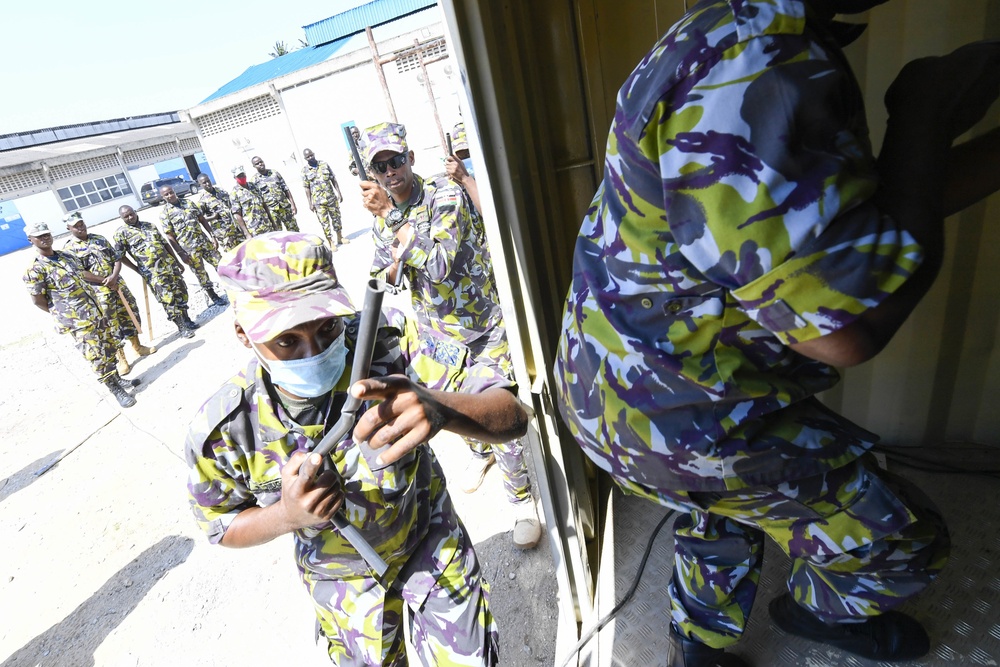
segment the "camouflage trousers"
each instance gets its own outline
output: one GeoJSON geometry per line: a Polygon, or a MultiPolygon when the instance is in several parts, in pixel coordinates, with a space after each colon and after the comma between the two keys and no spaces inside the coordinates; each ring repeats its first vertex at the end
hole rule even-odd
{"type": "Polygon", "coordinates": [[[112,330],[105,319],[101,318],[92,326],[70,331],[75,342],[75,346],[89,363],[93,371],[101,382],[116,371],[116,358],[117,344],[113,336],[112,330]]]}
{"type": "Polygon", "coordinates": [[[314,571],[305,571],[303,580],[315,604],[319,630],[328,640],[328,652],[333,663],[342,667],[377,665],[397,667],[408,664],[402,628],[404,605],[410,607],[408,634],[416,653],[416,662],[423,665],[489,667],[499,663],[498,630],[489,607],[489,585],[483,578],[471,539],[453,507],[449,494],[443,487],[432,501],[430,525],[426,535],[387,589],[370,576],[342,579],[319,579],[314,571]]]}
{"type": "Polygon", "coordinates": [[[298,225],[292,211],[290,202],[286,201],[275,204],[269,204],[268,208],[274,225],[275,231],[279,231],[283,228],[288,231],[295,232],[299,231],[298,225]]]}
{"type": "Polygon", "coordinates": [[[216,221],[213,225],[213,234],[218,242],[219,246],[222,251],[230,251],[246,239],[245,235],[235,222],[230,219],[229,221],[216,221]]]}
{"type": "Polygon", "coordinates": [[[827,473],[774,486],[722,492],[664,492],[664,503],[683,512],[674,522],[675,560],[673,577],[668,586],[674,624],[683,635],[719,649],[737,642],[749,618],[759,580],[765,533],[792,559],[787,588],[798,604],[826,622],[847,621],[886,612],[919,593],[936,577],[947,561],[950,545],[947,527],[929,499],[911,483],[858,461],[827,473]]]}
{"type": "Polygon", "coordinates": [[[124,341],[133,336],[138,336],[138,331],[121,299],[124,298],[135,317],[139,321],[140,313],[134,297],[124,281],[119,281],[117,291],[101,286],[94,286],[99,306],[107,319],[114,339],[119,342],[124,341]],[[122,291],[120,299],[118,290],[122,291]]]}
{"type": "Polygon", "coordinates": [[[206,261],[214,267],[217,267],[221,259],[221,256],[218,250],[209,246],[210,247],[187,250],[190,260],[189,265],[203,289],[214,291],[214,286],[205,267],[206,261]]]}
{"type": "Polygon", "coordinates": [[[147,281],[157,300],[164,309],[169,320],[173,321],[187,314],[188,302],[188,293],[186,284],[183,279],[180,271],[165,270],[147,277],[147,281]]]}
{"type": "MultiPolygon", "coordinates": [[[[489,333],[468,344],[462,344],[449,339],[442,338],[443,334],[429,331],[429,327],[417,325],[422,332],[419,336],[409,333],[408,339],[420,339],[420,352],[411,363],[411,367],[425,385],[433,389],[448,391],[460,391],[476,384],[476,378],[469,373],[469,369],[479,364],[496,369],[509,379],[513,380],[513,367],[509,346],[503,326],[494,327],[489,333]]],[[[502,474],[504,486],[509,503],[515,504],[526,501],[531,497],[530,482],[521,439],[499,444],[486,443],[470,438],[464,438],[475,456],[486,458],[492,453],[502,474]]]]}
{"type": "MultiPolygon", "coordinates": [[[[519,439],[500,444],[485,443],[471,438],[465,438],[475,456],[486,457],[491,453],[495,456],[498,468],[501,472],[506,493],[509,502],[515,504],[526,501],[531,497],[529,476],[523,453],[523,441],[519,439]]],[[[504,327],[495,327],[488,335],[469,345],[470,355],[474,360],[499,369],[508,379],[513,380],[513,365],[504,327]]]]}
{"type": "Polygon", "coordinates": [[[339,203],[335,200],[329,203],[314,203],[314,210],[323,230],[324,234],[330,243],[331,247],[335,247],[336,239],[342,230],[342,218],[339,203]]]}

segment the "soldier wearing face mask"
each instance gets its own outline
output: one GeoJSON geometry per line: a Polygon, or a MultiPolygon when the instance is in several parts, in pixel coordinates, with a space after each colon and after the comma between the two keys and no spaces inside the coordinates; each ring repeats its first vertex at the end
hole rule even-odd
{"type": "Polygon", "coordinates": [[[331,250],[319,236],[276,231],[250,239],[222,258],[218,271],[234,309],[236,339],[255,353],[248,365],[206,402],[191,426],[186,444],[190,502],[196,519],[212,543],[234,548],[254,546],[292,532],[300,575],[314,602],[319,626],[334,664],[407,664],[402,625],[404,604],[419,631],[410,637],[415,653],[410,664],[497,664],[497,628],[489,608],[489,586],[483,578],[472,543],[454,509],[442,470],[426,441],[443,429],[495,443],[524,435],[528,417],[513,393],[514,385],[490,366],[477,364],[464,394],[432,390],[420,385],[410,364],[419,348],[403,315],[396,310],[383,310],[376,335],[370,378],[351,385],[347,365],[352,363],[361,315],[336,277],[331,250]],[[390,566],[383,578],[376,578],[359,555],[329,521],[339,509],[390,566]],[[350,433],[325,457],[310,452],[339,418],[348,393],[365,401],[350,433]]]}

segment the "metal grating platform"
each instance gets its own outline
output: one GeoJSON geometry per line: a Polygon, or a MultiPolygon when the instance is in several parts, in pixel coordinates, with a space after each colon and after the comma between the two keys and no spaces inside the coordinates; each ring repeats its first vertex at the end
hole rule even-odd
{"type": "MultiPolygon", "coordinates": [[[[982,476],[934,474],[889,466],[919,484],[937,504],[947,520],[953,540],[951,560],[942,575],[929,589],[900,609],[922,620],[931,637],[932,652],[922,660],[906,663],[915,667],[1000,665],[1000,481],[982,476]]],[[[668,608],[663,591],[672,573],[672,517],[659,533],[633,600],[587,645],[579,664],[589,667],[635,667],[662,664],[667,648],[668,608]]],[[[784,576],[789,566],[788,558],[772,543],[768,542],[755,608],[744,637],[731,651],[757,667],[888,667],[892,664],[861,659],[835,649],[786,634],[771,623],[765,604],[784,591],[784,576]]],[[[597,613],[600,618],[609,613],[631,584],[650,535],[665,512],[663,507],[614,491],[610,499],[609,524],[598,576],[597,613]]]]}

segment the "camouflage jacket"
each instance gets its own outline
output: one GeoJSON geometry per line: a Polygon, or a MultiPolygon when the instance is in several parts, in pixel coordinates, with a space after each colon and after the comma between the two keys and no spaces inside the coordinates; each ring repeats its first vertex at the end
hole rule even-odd
{"type": "Polygon", "coordinates": [[[213,193],[203,189],[195,202],[208,221],[216,239],[224,249],[231,249],[244,240],[245,236],[233,219],[231,209],[231,200],[229,194],[224,190],[217,187],[213,193]]]}
{"type": "Polygon", "coordinates": [[[23,275],[23,280],[30,296],[44,295],[55,323],[56,330],[61,334],[93,328],[103,316],[91,286],[84,279],[81,272],[85,269],[77,257],[64,251],[57,251],[50,257],[37,255],[23,275]]]}
{"type": "Polygon", "coordinates": [[[719,1],[699,3],[655,45],[621,87],[607,145],[605,175],[578,236],[555,372],[562,414],[586,453],[628,490],[657,499],[656,489],[721,490],[802,478],[846,464],[870,447],[874,436],[823,407],[813,396],[838,382],[836,370],[787,347],[838,330],[886,298],[909,278],[922,259],[922,249],[896,221],[880,214],[871,200],[877,184],[861,92],[828,28],[799,0],[719,1]]]}
{"type": "Polygon", "coordinates": [[[265,203],[264,196],[260,189],[252,182],[248,182],[246,187],[238,185],[234,187],[230,196],[231,210],[232,215],[241,215],[250,233],[254,236],[276,230],[265,203]]]}
{"type": "Polygon", "coordinates": [[[121,254],[105,237],[88,232],[88,238],[84,241],[73,238],[69,239],[63,246],[63,251],[72,254],[80,261],[83,268],[105,279],[113,273],[115,263],[121,260],[121,254]]]}
{"type": "Polygon", "coordinates": [[[155,277],[167,273],[179,274],[183,270],[168,248],[166,241],[155,227],[150,223],[139,221],[135,227],[125,225],[116,230],[114,235],[115,249],[122,255],[127,254],[131,255],[142,276],[148,283],[155,277]]]}
{"type": "MultiPolygon", "coordinates": [[[[331,393],[325,423],[297,425],[280,402],[265,370],[254,360],[204,404],[192,424],[186,441],[186,458],[190,471],[188,486],[190,503],[196,519],[212,543],[219,543],[236,516],[247,508],[269,506],[281,500],[281,468],[296,451],[314,449],[326,430],[338,421],[350,382],[349,369],[331,393]]],[[[344,481],[346,517],[390,565],[388,577],[394,577],[429,529],[429,496],[445,482],[430,447],[420,446],[392,465],[376,470],[374,453],[353,442],[349,433],[330,453],[326,464],[332,464],[344,481]]],[[[301,571],[318,573],[324,578],[341,578],[366,573],[365,562],[338,532],[329,527],[295,530],[296,557],[301,571]]],[[[416,348],[403,332],[413,329],[399,312],[390,310],[378,331],[370,377],[409,373],[409,364],[416,348]]],[[[512,385],[494,370],[480,367],[474,391],[512,385]]],[[[347,319],[348,370],[351,366],[359,318],[347,319]]],[[[366,404],[357,413],[359,417],[370,406],[366,404]]]]}
{"type": "Polygon", "coordinates": [[[212,251],[213,244],[199,220],[202,212],[199,206],[192,202],[182,199],[178,199],[178,204],[172,204],[168,202],[163,203],[160,218],[160,226],[165,234],[172,235],[183,249],[190,253],[212,251]]]}
{"type": "Polygon", "coordinates": [[[335,178],[329,164],[323,161],[317,161],[317,167],[312,167],[307,163],[302,168],[301,172],[303,188],[308,189],[311,194],[311,204],[335,204],[339,203],[334,185],[335,178]]]}
{"type": "Polygon", "coordinates": [[[280,173],[274,170],[267,169],[266,173],[262,174],[258,172],[250,182],[254,184],[259,189],[263,196],[266,205],[270,207],[284,205],[288,202],[288,198],[286,194],[287,188],[286,184],[280,173]]]}
{"type": "MultiPolygon", "coordinates": [[[[494,328],[503,326],[503,318],[497,295],[492,265],[483,227],[461,187],[444,175],[425,180],[415,175],[415,184],[410,200],[403,209],[405,219],[411,224],[413,232],[406,247],[401,254],[404,272],[410,286],[412,303],[418,323],[465,343],[476,340],[494,328]]],[[[392,265],[392,249],[395,239],[384,218],[376,216],[373,230],[376,249],[372,270],[372,276],[387,279],[387,269],[392,265]]]]}

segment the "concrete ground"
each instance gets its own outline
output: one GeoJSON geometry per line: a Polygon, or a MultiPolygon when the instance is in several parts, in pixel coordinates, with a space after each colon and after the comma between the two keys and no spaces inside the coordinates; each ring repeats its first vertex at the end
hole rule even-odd
{"type": "MultiPolygon", "coordinates": [[[[0,666],[146,666],[262,664],[329,665],[324,648],[314,645],[312,604],[297,579],[289,536],[252,549],[234,550],[210,546],[192,520],[186,499],[183,443],[188,422],[203,401],[244,364],[249,352],[233,339],[231,314],[219,308],[208,309],[192,273],[186,271],[192,315],[202,326],[193,339],[180,339],[155,300],[149,302],[156,353],[138,361],[129,377],[141,379],[136,406],[124,411],[92,375],[68,336],[55,334],[50,317],[31,305],[20,279],[35,250],[31,247],[0,258],[0,284],[5,285],[0,332],[0,423],[4,424],[0,453],[0,595],[4,610],[0,633],[0,666]]],[[[499,473],[494,470],[476,495],[453,490],[453,496],[474,541],[493,591],[492,604],[500,625],[503,665],[553,664],[556,629],[556,590],[549,545],[545,540],[532,552],[520,552],[511,546],[512,519],[508,516],[499,473]]],[[[346,186],[345,230],[352,242],[334,255],[339,275],[360,306],[372,254],[369,217],[346,186]]],[[[460,440],[445,433],[432,443],[448,475],[453,479],[465,465],[467,454],[460,440]]],[[[144,311],[141,280],[126,269],[122,273],[144,311]]],[[[88,221],[92,232],[110,237],[121,223],[88,221]]],[[[314,214],[304,210],[298,217],[304,231],[320,232],[314,214]]],[[[140,210],[140,219],[156,223],[160,209],[140,210]]],[[[406,296],[392,303],[407,308],[406,296]]]]}

